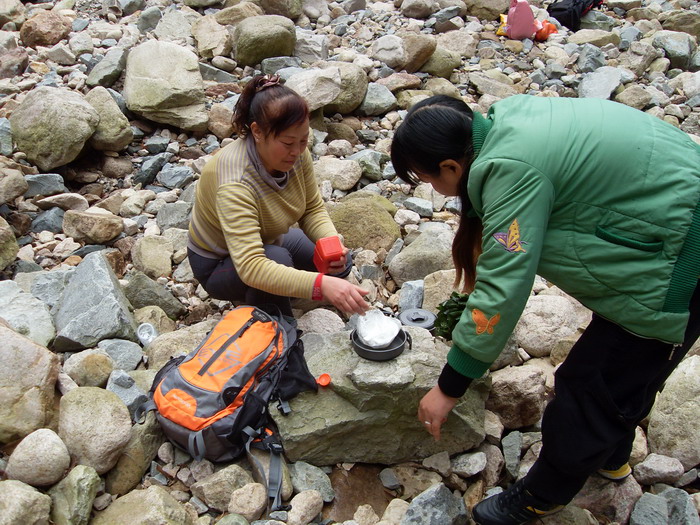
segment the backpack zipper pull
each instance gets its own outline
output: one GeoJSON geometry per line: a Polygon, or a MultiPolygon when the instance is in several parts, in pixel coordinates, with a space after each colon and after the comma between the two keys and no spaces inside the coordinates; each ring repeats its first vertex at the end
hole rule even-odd
{"type": "Polygon", "coordinates": [[[672,347],[668,360],[670,361],[672,360],[677,349],[681,347],[683,345],[681,344],[673,344],[672,347]]]}

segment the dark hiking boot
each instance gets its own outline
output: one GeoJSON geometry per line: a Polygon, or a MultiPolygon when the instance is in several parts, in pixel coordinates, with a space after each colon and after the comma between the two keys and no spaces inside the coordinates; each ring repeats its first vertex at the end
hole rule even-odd
{"type": "Polygon", "coordinates": [[[607,479],[614,481],[621,481],[628,477],[631,474],[632,470],[629,463],[625,463],[625,464],[618,468],[603,468],[598,470],[598,474],[607,479]]]}
{"type": "Polygon", "coordinates": [[[488,498],[476,505],[472,512],[473,518],[478,525],[521,525],[533,519],[554,513],[562,509],[563,505],[549,503],[533,495],[525,488],[523,480],[520,480],[504,492],[488,498]]]}

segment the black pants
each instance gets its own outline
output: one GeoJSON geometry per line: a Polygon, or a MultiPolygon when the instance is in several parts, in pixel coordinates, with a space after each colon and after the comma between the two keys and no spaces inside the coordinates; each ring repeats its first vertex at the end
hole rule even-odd
{"type": "MultiPolygon", "coordinates": [[[[221,300],[236,301],[255,306],[273,304],[279,307],[283,315],[293,316],[290,298],[276,295],[250,287],[242,281],[229,256],[223,259],[212,259],[200,256],[188,248],[188,257],[194,276],[211,297],[221,300]]],[[[317,272],[313,260],[315,245],[299,228],[291,228],[288,233],[283,236],[281,245],[264,245],[266,257],[280,264],[302,270],[317,272]]],[[[352,258],[348,252],[346,270],[337,276],[344,277],[349,273],[352,266],[352,258]]]]}
{"type": "Polygon", "coordinates": [[[700,286],[693,295],[690,306],[690,318],[683,345],[678,347],[652,339],[641,338],[596,315],[555,374],[555,397],[545,409],[542,426],[543,446],[539,458],[526,476],[525,484],[532,493],[552,503],[568,504],[583,486],[589,476],[601,468],[618,468],[629,460],[637,424],[651,411],[657,393],[700,335],[700,286]]]}

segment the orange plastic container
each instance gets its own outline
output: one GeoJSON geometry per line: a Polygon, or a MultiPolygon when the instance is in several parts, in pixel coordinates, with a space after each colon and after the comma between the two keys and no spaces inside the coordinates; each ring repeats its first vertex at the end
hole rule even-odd
{"type": "Polygon", "coordinates": [[[316,243],[313,258],[313,262],[320,273],[328,273],[329,266],[331,262],[341,259],[343,254],[342,244],[337,236],[328,237],[319,239],[316,243]]]}

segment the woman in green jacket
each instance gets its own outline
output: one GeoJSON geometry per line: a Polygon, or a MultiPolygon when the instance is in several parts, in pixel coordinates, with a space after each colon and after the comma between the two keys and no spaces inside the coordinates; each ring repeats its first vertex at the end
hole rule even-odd
{"type": "Polygon", "coordinates": [[[700,148],[688,135],[659,119],[617,103],[595,99],[548,98],[514,96],[494,104],[486,117],[471,111],[463,101],[439,95],[415,104],[397,129],[392,146],[392,161],[398,175],[407,182],[426,181],[442,194],[461,197],[462,217],[452,248],[458,280],[470,294],[467,306],[452,334],[453,344],[437,385],[421,401],[417,417],[437,440],[442,423],[472,380],[484,374],[505,346],[527,302],[536,273],[553,283],[594,311],[593,320],[556,373],[555,399],[546,407],[542,425],[543,446],[539,459],[523,480],[474,507],[474,519],[481,525],[519,524],[559,509],[575,496],[589,475],[597,471],[609,478],[622,479],[631,473],[628,461],[636,426],[650,410],[658,390],[700,335],[700,292],[694,294],[700,272],[700,148]]]}

